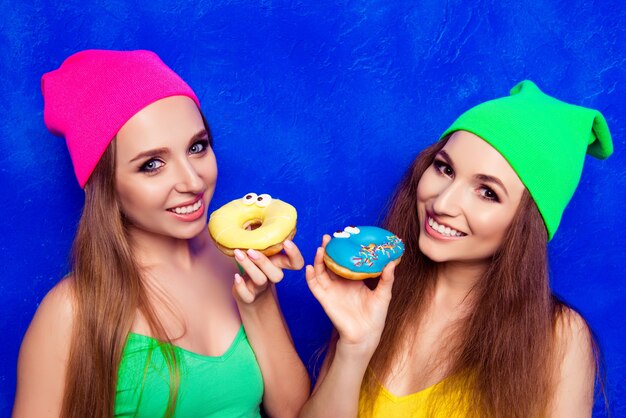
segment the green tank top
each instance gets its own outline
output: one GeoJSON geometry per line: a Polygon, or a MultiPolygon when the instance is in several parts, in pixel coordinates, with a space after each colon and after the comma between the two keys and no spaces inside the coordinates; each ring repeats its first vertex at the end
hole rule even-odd
{"type": "MultiPolygon", "coordinates": [[[[236,418],[260,417],[260,405],[263,393],[263,382],[261,372],[242,325],[231,345],[223,355],[214,357],[202,355],[174,346],[179,363],[180,381],[175,413],[174,417],[193,417],[236,418]]],[[[169,392],[169,372],[158,341],[150,337],[129,333],[123,352],[118,374],[114,411],[115,417],[162,417],[166,409],[169,392]]]]}

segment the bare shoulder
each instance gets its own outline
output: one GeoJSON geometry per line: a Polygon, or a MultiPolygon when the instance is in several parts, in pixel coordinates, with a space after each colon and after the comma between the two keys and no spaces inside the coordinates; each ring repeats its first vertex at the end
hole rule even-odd
{"type": "Polygon", "coordinates": [[[562,311],[556,319],[555,328],[555,345],[556,351],[555,366],[556,366],[554,395],[549,410],[549,417],[590,417],[593,405],[594,385],[596,373],[596,365],[593,338],[587,322],[578,312],[566,307],[562,311]]]}
{"type": "Polygon", "coordinates": [[[588,346],[591,350],[592,336],[589,327],[585,319],[576,311],[568,307],[564,307],[562,311],[556,319],[555,328],[555,336],[557,347],[565,351],[569,348],[579,346],[588,346]]]}
{"type": "Polygon", "coordinates": [[[586,321],[579,313],[572,309],[565,307],[556,320],[555,329],[555,346],[557,355],[556,362],[560,365],[561,375],[578,375],[582,378],[587,379],[595,374],[596,365],[594,340],[590,329],[586,321]]]}
{"type": "Polygon", "coordinates": [[[65,379],[65,373],[72,333],[74,314],[71,278],[63,278],[54,288],[49,291],[40,304],[25,334],[19,353],[16,397],[14,408],[14,417],[49,416],[54,411],[58,411],[62,398],[65,379]],[[28,402],[33,399],[41,399],[40,403],[28,402]]]}
{"type": "Polygon", "coordinates": [[[72,281],[71,277],[64,278],[48,292],[40,304],[35,314],[27,332],[26,336],[30,338],[47,337],[54,338],[60,333],[64,336],[69,336],[71,333],[74,315],[72,281]]]}

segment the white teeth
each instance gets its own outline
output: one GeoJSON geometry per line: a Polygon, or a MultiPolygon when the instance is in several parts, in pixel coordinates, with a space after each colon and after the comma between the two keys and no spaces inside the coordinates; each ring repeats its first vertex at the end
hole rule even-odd
{"type": "Polygon", "coordinates": [[[428,220],[428,224],[436,231],[443,235],[448,236],[460,237],[463,236],[463,233],[457,231],[449,227],[443,225],[439,225],[434,219],[429,217],[428,220]]]}
{"type": "Polygon", "coordinates": [[[200,208],[202,204],[201,200],[198,200],[195,204],[181,207],[177,207],[172,210],[177,214],[187,214],[192,213],[196,211],[200,208]]]}

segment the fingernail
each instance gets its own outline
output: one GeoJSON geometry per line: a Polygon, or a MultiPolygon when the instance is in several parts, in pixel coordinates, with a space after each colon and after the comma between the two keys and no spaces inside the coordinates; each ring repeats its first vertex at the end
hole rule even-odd
{"type": "Polygon", "coordinates": [[[288,249],[292,249],[294,247],[294,243],[290,240],[285,240],[283,244],[284,247],[288,249]]]}
{"type": "Polygon", "coordinates": [[[235,258],[240,261],[242,261],[246,258],[245,257],[242,251],[238,249],[235,249],[234,252],[235,258]]]}
{"type": "Polygon", "coordinates": [[[237,272],[234,277],[235,277],[235,283],[239,284],[240,283],[244,280],[242,278],[237,272]]]}
{"type": "Polygon", "coordinates": [[[255,260],[259,259],[259,256],[260,258],[259,252],[253,249],[249,249],[248,248],[247,253],[249,256],[251,258],[255,260]]]}

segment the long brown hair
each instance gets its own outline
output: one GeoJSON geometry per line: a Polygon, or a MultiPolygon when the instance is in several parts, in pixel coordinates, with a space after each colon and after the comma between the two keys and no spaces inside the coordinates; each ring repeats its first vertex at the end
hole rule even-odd
{"type": "MultiPolygon", "coordinates": [[[[551,293],[548,273],[546,228],[534,201],[526,190],[501,246],[493,256],[488,268],[471,291],[473,300],[471,312],[465,317],[455,322],[450,332],[451,347],[436,360],[437,364],[445,366],[447,379],[435,386],[433,395],[445,393],[446,396],[430,396],[429,411],[433,414],[442,404],[436,399],[453,399],[452,405],[467,405],[464,413],[477,416],[508,417],[527,417],[544,415],[553,394],[556,350],[554,334],[556,322],[562,315],[565,306],[551,293]]],[[[442,140],[425,149],[412,164],[394,195],[383,225],[405,240],[406,250],[402,261],[396,269],[393,295],[381,341],[369,365],[362,387],[369,411],[381,388],[378,382],[387,377],[402,348],[412,343],[411,339],[430,300],[437,275],[437,265],[420,252],[418,243],[420,230],[417,215],[415,195],[420,179],[446,141],[442,140]]]]}
{"type": "Polygon", "coordinates": [[[155,338],[168,343],[160,345],[170,373],[170,394],[164,416],[172,416],[175,407],[179,380],[177,359],[169,339],[150,302],[140,267],[136,263],[126,230],[126,222],[118,204],[115,188],[115,139],[106,150],[85,187],[85,203],[72,249],[71,260],[72,265],[71,286],[73,292],[74,326],[67,369],[65,390],[61,416],[76,418],[113,416],[117,375],[126,338],[136,314],[140,312],[146,320],[155,338]]]}

